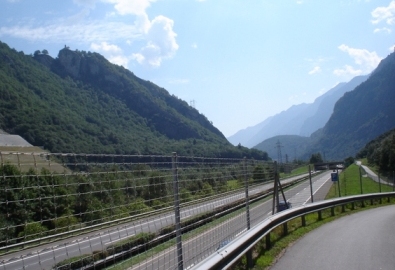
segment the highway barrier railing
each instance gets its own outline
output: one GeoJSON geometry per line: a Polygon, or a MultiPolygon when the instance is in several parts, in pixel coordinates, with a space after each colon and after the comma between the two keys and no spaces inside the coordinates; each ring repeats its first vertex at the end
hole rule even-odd
{"type": "Polygon", "coordinates": [[[302,226],[305,225],[305,216],[312,213],[317,213],[317,218],[321,219],[322,210],[331,209],[331,214],[334,215],[334,208],[340,206],[344,212],[344,205],[351,204],[351,209],[354,209],[356,203],[360,203],[363,207],[366,201],[378,200],[382,203],[382,199],[386,199],[395,198],[395,192],[387,192],[385,193],[375,193],[345,197],[322,201],[292,208],[278,213],[268,218],[256,226],[247,231],[229,243],[224,247],[191,268],[189,269],[228,269],[233,265],[252,249],[258,242],[265,238],[267,246],[270,246],[270,233],[276,228],[280,226],[284,226],[284,234],[287,234],[287,224],[288,222],[297,218],[302,218],[302,226]]]}

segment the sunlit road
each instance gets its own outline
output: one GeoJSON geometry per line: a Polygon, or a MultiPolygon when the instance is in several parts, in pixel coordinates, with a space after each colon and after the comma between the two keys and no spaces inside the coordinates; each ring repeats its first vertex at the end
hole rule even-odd
{"type": "Polygon", "coordinates": [[[319,269],[322,270],[342,270],[359,269],[363,270],[380,269],[395,269],[395,258],[394,254],[395,242],[394,226],[395,222],[395,205],[391,205],[355,213],[344,217],[324,225],[307,234],[288,249],[283,256],[270,270],[296,269],[313,270],[319,269]]]}

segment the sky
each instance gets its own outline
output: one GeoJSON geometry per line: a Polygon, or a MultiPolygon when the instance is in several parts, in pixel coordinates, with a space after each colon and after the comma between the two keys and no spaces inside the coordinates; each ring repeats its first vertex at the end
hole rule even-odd
{"type": "Polygon", "coordinates": [[[37,50],[47,50],[51,56],[57,57],[59,51],[66,45],[72,50],[82,50],[100,53],[112,63],[123,66],[142,79],[150,81],[164,88],[171,94],[187,102],[205,116],[227,137],[245,128],[256,125],[268,118],[300,103],[310,103],[340,82],[347,82],[356,76],[370,73],[380,61],[394,51],[395,1],[373,0],[193,0],[0,0],[0,41],[25,54],[32,54],[37,50]]]}

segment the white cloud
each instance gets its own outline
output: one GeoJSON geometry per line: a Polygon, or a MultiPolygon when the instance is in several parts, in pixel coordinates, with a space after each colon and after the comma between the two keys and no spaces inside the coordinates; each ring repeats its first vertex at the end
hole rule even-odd
{"type": "Polygon", "coordinates": [[[100,44],[94,43],[92,43],[90,47],[94,50],[97,51],[101,51],[113,53],[120,53],[122,52],[121,48],[116,45],[109,44],[106,42],[101,42],[100,44]]]}
{"type": "Polygon", "coordinates": [[[122,55],[115,55],[117,56],[112,56],[108,57],[108,59],[111,63],[122,66],[126,68],[128,67],[128,65],[130,58],[127,57],[122,55]]]}
{"type": "Polygon", "coordinates": [[[346,65],[341,69],[336,69],[332,72],[337,76],[357,76],[362,74],[364,72],[361,70],[355,69],[351,66],[350,65],[346,65]]]}
{"type": "Polygon", "coordinates": [[[378,28],[374,29],[374,31],[372,32],[377,33],[384,32],[389,34],[390,32],[391,34],[392,30],[386,27],[382,27],[384,28],[378,28]]]}
{"type": "Polygon", "coordinates": [[[126,68],[128,67],[128,63],[131,57],[127,57],[123,55],[123,52],[121,48],[116,45],[110,44],[106,42],[105,42],[98,43],[92,43],[90,47],[93,51],[103,53],[111,63],[123,66],[126,68]]]}
{"type": "Polygon", "coordinates": [[[103,0],[101,1],[113,4],[114,4],[114,7],[120,15],[146,15],[146,10],[149,6],[150,8],[151,3],[156,2],[156,0],[103,0]]]}
{"type": "Polygon", "coordinates": [[[102,1],[113,4],[116,11],[121,15],[136,15],[135,26],[143,35],[147,45],[141,48],[139,52],[132,53],[132,59],[136,60],[139,64],[155,67],[159,67],[164,59],[168,59],[174,56],[179,47],[176,41],[177,34],[173,31],[174,21],[164,16],[160,15],[156,17],[151,21],[149,19],[146,10],[155,0],[136,0],[132,1],[126,0],[102,0],[102,1]]]}
{"type": "Polygon", "coordinates": [[[198,47],[196,43],[194,43],[190,46],[194,49],[198,49],[196,48],[198,47]]]}
{"type": "Polygon", "coordinates": [[[129,39],[142,39],[142,34],[138,32],[134,26],[118,22],[102,22],[98,21],[82,22],[74,24],[65,23],[61,21],[62,22],[54,22],[44,26],[36,27],[32,25],[28,25],[8,27],[0,27],[0,35],[7,35],[32,41],[40,40],[49,42],[53,42],[55,40],[58,42],[76,42],[81,43],[106,42],[110,36],[112,40],[122,40],[126,37],[129,39]]]}
{"type": "Polygon", "coordinates": [[[358,49],[352,48],[344,44],[343,44],[338,47],[341,51],[348,53],[354,60],[354,62],[362,68],[363,72],[370,72],[375,68],[376,68],[379,63],[381,59],[377,54],[376,52],[369,52],[368,50],[364,49],[358,49]]]}
{"type": "Polygon", "coordinates": [[[321,68],[319,66],[315,66],[312,70],[308,72],[309,75],[313,75],[313,74],[321,72],[321,68]]]}
{"type": "Polygon", "coordinates": [[[69,18],[60,18],[55,21],[37,24],[35,22],[27,24],[20,24],[8,27],[0,27],[0,36],[5,35],[32,41],[37,41],[66,43],[90,44],[92,49],[103,52],[105,52],[105,56],[119,63],[126,63],[126,59],[131,60],[133,59],[142,64],[155,67],[159,67],[164,59],[168,59],[174,56],[179,47],[176,41],[177,34],[173,31],[174,21],[164,16],[160,15],[150,20],[146,11],[155,0],[72,0],[76,5],[83,6],[83,10],[79,13],[69,18]],[[94,8],[99,2],[113,4],[115,13],[107,13],[104,20],[89,20],[90,9],[94,8]],[[115,21],[116,17],[115,15],[132,16],[131,23],[126,23],[115,21]],[[108,43],[110,39],[112,44],[128,44],[132,51],[121,53],[120,48],[108,43]]]}
{"type": "Polygon", "coordinates": [[[154,67],[159,67],[164,59],[172,58],[179,47],[176,41],[176,34],[173,30],[173,20],[163,16],[158,16],[153,19],[146,35],[147,42],[145,46],[137,53],[133,54],[134,59],[141,64],[148,65],[154,67]]]}
{"type": "Polygon", "coordinates": [[[395,1],[391,1],[389,5],[386,7],[378,7],[371,12],[371,14],[373,18],[371,22],[374,24],[378,24],[379,22],[384,21],[389,25],[393,25],[395,22],[395,1]]]}

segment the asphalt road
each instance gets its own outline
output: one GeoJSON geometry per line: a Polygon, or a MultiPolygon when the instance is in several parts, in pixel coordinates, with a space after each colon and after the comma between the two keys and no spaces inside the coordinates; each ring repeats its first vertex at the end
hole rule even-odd
{"type": "MultiPolygon", "coordinates": [[[[218,251],[217,249],[221,241],[227,240],[231,244],[233,240],[246,231],[247,225],[245,212],[240,214],[217,225],[204,232],[200,232],[186,241],[182,244],[183,253],[184,269],[191,269],[195,265],[215,252],[226,253],[226,246],[218,251]]],[[[132,267],[127,270],[138,270],[177,269],[177,249],[173,247],[156,254],[154,254],[149,258],[132,267]]],[[[306,181],[286,191],[285,197],[295,205],[300,205],[311,202],[310,194],[309,181],[306,181]]],[[[330,171],[313,177],[313,192],[315,200],[322,200],[332,184],[330,178],[330,171]]],[[[251,208],[250,209],[251,228],[272,215],[272,201],[271,199],[251,208]]]]}
{"type": "Polygon", "coordinates": [[[311,270],[334,270],[343,270],[358,269],[362,270],[381,269],[387,270],[395,269],[395,235],[394,231],[395,217],[395,205],[387,206],[355,213],[326,224],[309,233],[299,240],[293,245],[287,249],[285,253],[270,270],[298,269],[311,270]]]}
{"type": "MultiPolygon", "coordinates": [[[[133,236],[143,232],[155,232],[168,225],[174,224],[174,212],[168,212],[131,223],[92,233],[62,241],[56,242],[32,249],[21,251],[6,255],[0,257],[0,270],[37,269],[49,269],[59,261],[84,254],[91,254],[95,251],[104,249],[107,246],[116,242],[133,236]]],[[[183,208],[180,213],[182,219],[208,211],[217,207],[246,197],[243,190],[235,194],[230,193],[209,201],[197,203],[191,206],[183,208]]],[[[273,183],[266,184],[250,187],[249,192],[250,195],[258,193],[273,187],[273,183]]],[[[280,181],[285,184],[303,176],[297,176],[286,179],[280,181]]]]}

